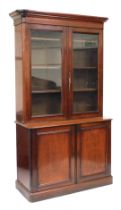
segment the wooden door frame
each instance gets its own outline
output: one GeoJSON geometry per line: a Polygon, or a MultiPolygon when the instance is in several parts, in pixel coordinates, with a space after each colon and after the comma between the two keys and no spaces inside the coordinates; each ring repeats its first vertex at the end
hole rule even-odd
{"type": "Polygon", "coordinates": [[[102,116],[103,110],[103,30],[101,29],[95,29],[85,28],[69,27],[69,39],[68,43],[69,49],[69,71],[71,76],[71,80],[70,97],[70,115],[73,119],[81,117],[82,118],[89,117],[93,117],[102,116]],[[91,34],[98,34],[99,38],[98,45],[98,110],[96,111],[81,113],[74,113],[73,115],[73,108],[72,110],[73,104],[73,54],[72,37],[72,33],[74,33],[75,32],[91,34]]]}
{"type": "Polygon", "coordinates": [[[66,27],[56,26],[43,25],[35,24],[25,24],[25,32],[23,35],[23,46],[26,46],[23,51],[23,58],[24,56],[23,65],[23,72],[24,82],[23,82],[25,87],[24,90],[24,99],[25,103],[24,105],[25,109],[24,114],[24,121],[33,121],[31,122],[42,120],[57,120],[66,119],[68,114],[68,105],[67,107],[68,99],[68,77],[67,58],[67,29],[66,27]],[[32,116],[31,112],[32,108],[31,88],[31,45],[30,34],[30,30],[38,30],[49,31],[62,32],[62,88],[61,94],[62,110],[63,114],[57,114],[38,116],[32,116]],[[26,45],[25,43],[26,41],[26,45]]]}

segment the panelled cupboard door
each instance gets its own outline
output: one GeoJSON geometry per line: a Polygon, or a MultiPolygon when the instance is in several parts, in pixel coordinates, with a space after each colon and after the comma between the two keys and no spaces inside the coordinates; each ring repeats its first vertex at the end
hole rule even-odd
{"type": "Polygon", "coordinates": [[[52,128],[38,129],[33,131],[32,148],[32,152],[33,172],[34,170],[33,178],[32,183],[33,181],[33,188],[38,188],[42,189],[60,186],[62,186],[74,183],[74,147],[75,149],[74,142],[74,130],[73,126],[64,126],[60,127],[52,128]]]}
{"type": "Polygon", "coordinates": [[[110,149],[111,145],[110,128],[110,123],[109,126],[106,122],[106,124],[102,124],[82,126],[78,126],[77,143],[77,169],[77,176],[78,182],[85,180],[95,179],[101,177],[110,175],[110,149]]]}

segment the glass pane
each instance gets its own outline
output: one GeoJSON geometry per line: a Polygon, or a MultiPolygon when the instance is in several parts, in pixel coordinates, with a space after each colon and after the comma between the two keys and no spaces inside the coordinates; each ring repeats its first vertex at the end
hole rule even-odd
{"type": "Polygon", "coordinates": [[[73,33],[73,61],[74,81],[74,95],[73,112],[76,113],[80,113],[92,111],[96,111],[97,109],[97,91],[98,83],[97,85],[98,73],[98,35],[96,34],[73,33]]]}
{"type": "Polygon", "coordinates": [[[41,115],[58,114],[62,113],[61,98],[62,76],[62,50],[61,39],[62,33],[60,32],[44,31],[32,30],[31,33],[31,66],[32,96],[32,115],[34,116],[41,115]]]}

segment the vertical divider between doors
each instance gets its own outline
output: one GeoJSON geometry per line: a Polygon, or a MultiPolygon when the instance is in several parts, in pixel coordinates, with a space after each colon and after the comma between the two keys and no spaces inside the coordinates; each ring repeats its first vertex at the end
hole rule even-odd
{"type": "Polygon", "coordinates": [[[81,132],[80,134],[81,130],[80,125],[77,125],[76,128],[76,182],[78,183],[80,180],[80,151],[81,141],[80,136],[81,138],[81,132]]]}
{"type": "Polygon", "coordinates": [[[71,167],[70,179],[74,181],[72,182],[76,184],[77,182],[77,162],[76,158],[77,150],[76,135],[76,125],[72,125],[71,128],[71,134],[70,132],[71,138],[71,165],[70,169],[71,167]]]}
{"type": "Polygon", "coordinates": [[[68,110],[68,115],[69,119],[72,115],[73,97],[73,91],[72,93],[73,89],[73,78],[72,80],[73,76],[73,57],[72,52],[73,54],[72,49],[72,30],[69,26],[68,28],[68,41],[67,39],[68,43],[68,99],[69,103],[68,107],[69,105],[68,110]]]}
{"type": "Polygon", "coordinates": [[[63,36],[62,51],[62,69],[63,67],[62,72],[62,109],[65,116],[66,117],[68,117],[68,48],[67,35],[68,37],[67,28],[65,27],[63,27],[63,36]]]}

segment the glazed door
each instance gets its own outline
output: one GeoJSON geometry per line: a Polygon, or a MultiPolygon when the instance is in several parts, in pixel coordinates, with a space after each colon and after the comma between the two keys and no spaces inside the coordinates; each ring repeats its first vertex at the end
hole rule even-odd
{"type": "Polygon", "coordinates": [[[66,116],[66,111],[67,105],[66,98],[67,92],[66,94],[67,87],[66,89],[67,84],[66,77],[67,73],[66,62],[66,29],[61,27],[51,26],[38,26],[35,25],[30,27],[30,32],[31,54],[30,52],[31,60],[31,86],[30,84],[31,92],[31,110],[30,110],[32,118],[43,117],[62,117],[66,116]]]}
{"type": "Polygon", "coordinates": [[[102,33],[101,31],[85,29],[70,29],[70,39],[72,40],[72,44],[70,52],[72,59],[72,61],[70,67],[70,71],[71,79],[70,79],[72,83],[70,90],[72,97],[71,102],[72,100],[71,114],[74,116],[82,115],[83,116],[93,116],[100,115],[102,111],[102,33]]]}
{"type": "Polygon", "coordinates": [[[74,130],[73,126],[64,126],[60,127],[40,129],[33,131],[32,153],[33,165],[33,171],[34,171],[32,179],[33,184],[33,188],[38,188],[42,189],[60,186],[62,186],[74,183],[74,178],[75,174],[74,169],[74,156],[75,150],[74,141],[74,130]]]}
{"type": "Polygon", "coordinates": [[[27,61],[30,60],[29,64],[26,64],[26,69],[31,70],[24,74],[27,81],[25,89],[27,93],[26,97],[27,117],[28,119],[43,118],[49,119],[51,118],[62,119],[82,116],[80,117],[90,116],[88,117],[97,116],[101,116],[102,114],[103,89],[102,82],[103,76],[103,37],[102,30],[85,29],[65,27],[55,26],[51,26],[31,25],[28,30],[29,32],[28,37],[30,37],[27,52],[31,53],[26,56],[27,61]]]}
{"type": "Polygon", "coordinates": [[[89,124],[81,126],[80,125],[78,126],[77,143],[77,178],[78,182],[85,180],[95,179],[101,177],[110,175],[110,127],[110,123],[105,123],[107,124],[99,124],[89,125],[89,124]]]}

